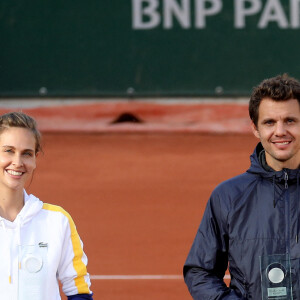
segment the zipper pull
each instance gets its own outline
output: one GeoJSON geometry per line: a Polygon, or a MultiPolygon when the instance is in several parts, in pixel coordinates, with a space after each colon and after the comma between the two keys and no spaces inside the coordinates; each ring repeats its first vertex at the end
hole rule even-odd
{"type": "Polygon", "coordinates": [[[288,189],[288,175],[286,171],[284,171],[284,175],[285,185],[285,189],[288,189]]]}

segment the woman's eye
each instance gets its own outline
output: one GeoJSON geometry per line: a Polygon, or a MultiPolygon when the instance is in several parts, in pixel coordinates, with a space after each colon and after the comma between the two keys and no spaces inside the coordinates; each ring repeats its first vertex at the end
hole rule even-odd
{"type": "Polygon", "coordinates": [[[30,156],[31,158],[32,154],[31,152],[25,152],[24,155],[26,156],[30,156]]]}

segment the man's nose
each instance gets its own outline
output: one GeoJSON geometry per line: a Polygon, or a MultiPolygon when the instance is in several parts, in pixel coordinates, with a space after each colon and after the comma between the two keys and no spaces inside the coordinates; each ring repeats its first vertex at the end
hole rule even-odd
{"type": "Polygon", "coordinates": [[[278,122],[276,123],[275,134],[277,136],[284,136],[286,134],[286,130],[284,122],[278,122]]]}

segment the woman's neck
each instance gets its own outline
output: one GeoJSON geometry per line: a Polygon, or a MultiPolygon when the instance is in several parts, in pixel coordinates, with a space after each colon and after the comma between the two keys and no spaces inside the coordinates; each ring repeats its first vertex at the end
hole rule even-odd
{"type": "Polygon", "coordinates": [[[14,221],[19,213],[22,209],[24,205],[24,194],[23,190],[11,190],[4,189],[0,190],[0,216],[12,222],[14,221]]]}

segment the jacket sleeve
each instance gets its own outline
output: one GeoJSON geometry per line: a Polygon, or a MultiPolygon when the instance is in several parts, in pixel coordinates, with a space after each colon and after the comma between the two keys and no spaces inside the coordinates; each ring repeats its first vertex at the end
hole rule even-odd
{"type": "Polygon", "coordinates": [[[64,219],[63,230],[65,231],[64,236],[64,241],[62,247],[61,257],[58,270],[58,278],[62,284],[62,289],[64,293],[68,298],[73,300],[86,299],[92,299],[92,293],[90,289],[90,278],[86,268],[87,264],[87,258],[83,250],[83,244],[79,236],[74,223],[70,215],[65,212],[66,219],[64,219]]]}
{"type": "Polygon", "coordinates": [[[220,197],[214,192],[209,200],[202,220],[184,266],[183,271],[185,282],[194,300],[233,300],[244,299],[240,293],[227,287],[223,279],[228,265],[228,246],[227,219],[226,208],[222,207],[220,197]]]}
{"type": "Polygon", "coordinates": [[[66,297],[69,299],[67,300],[93,300],[92,295],[93,294],[78,294],[70,296],[66,297]]]}

